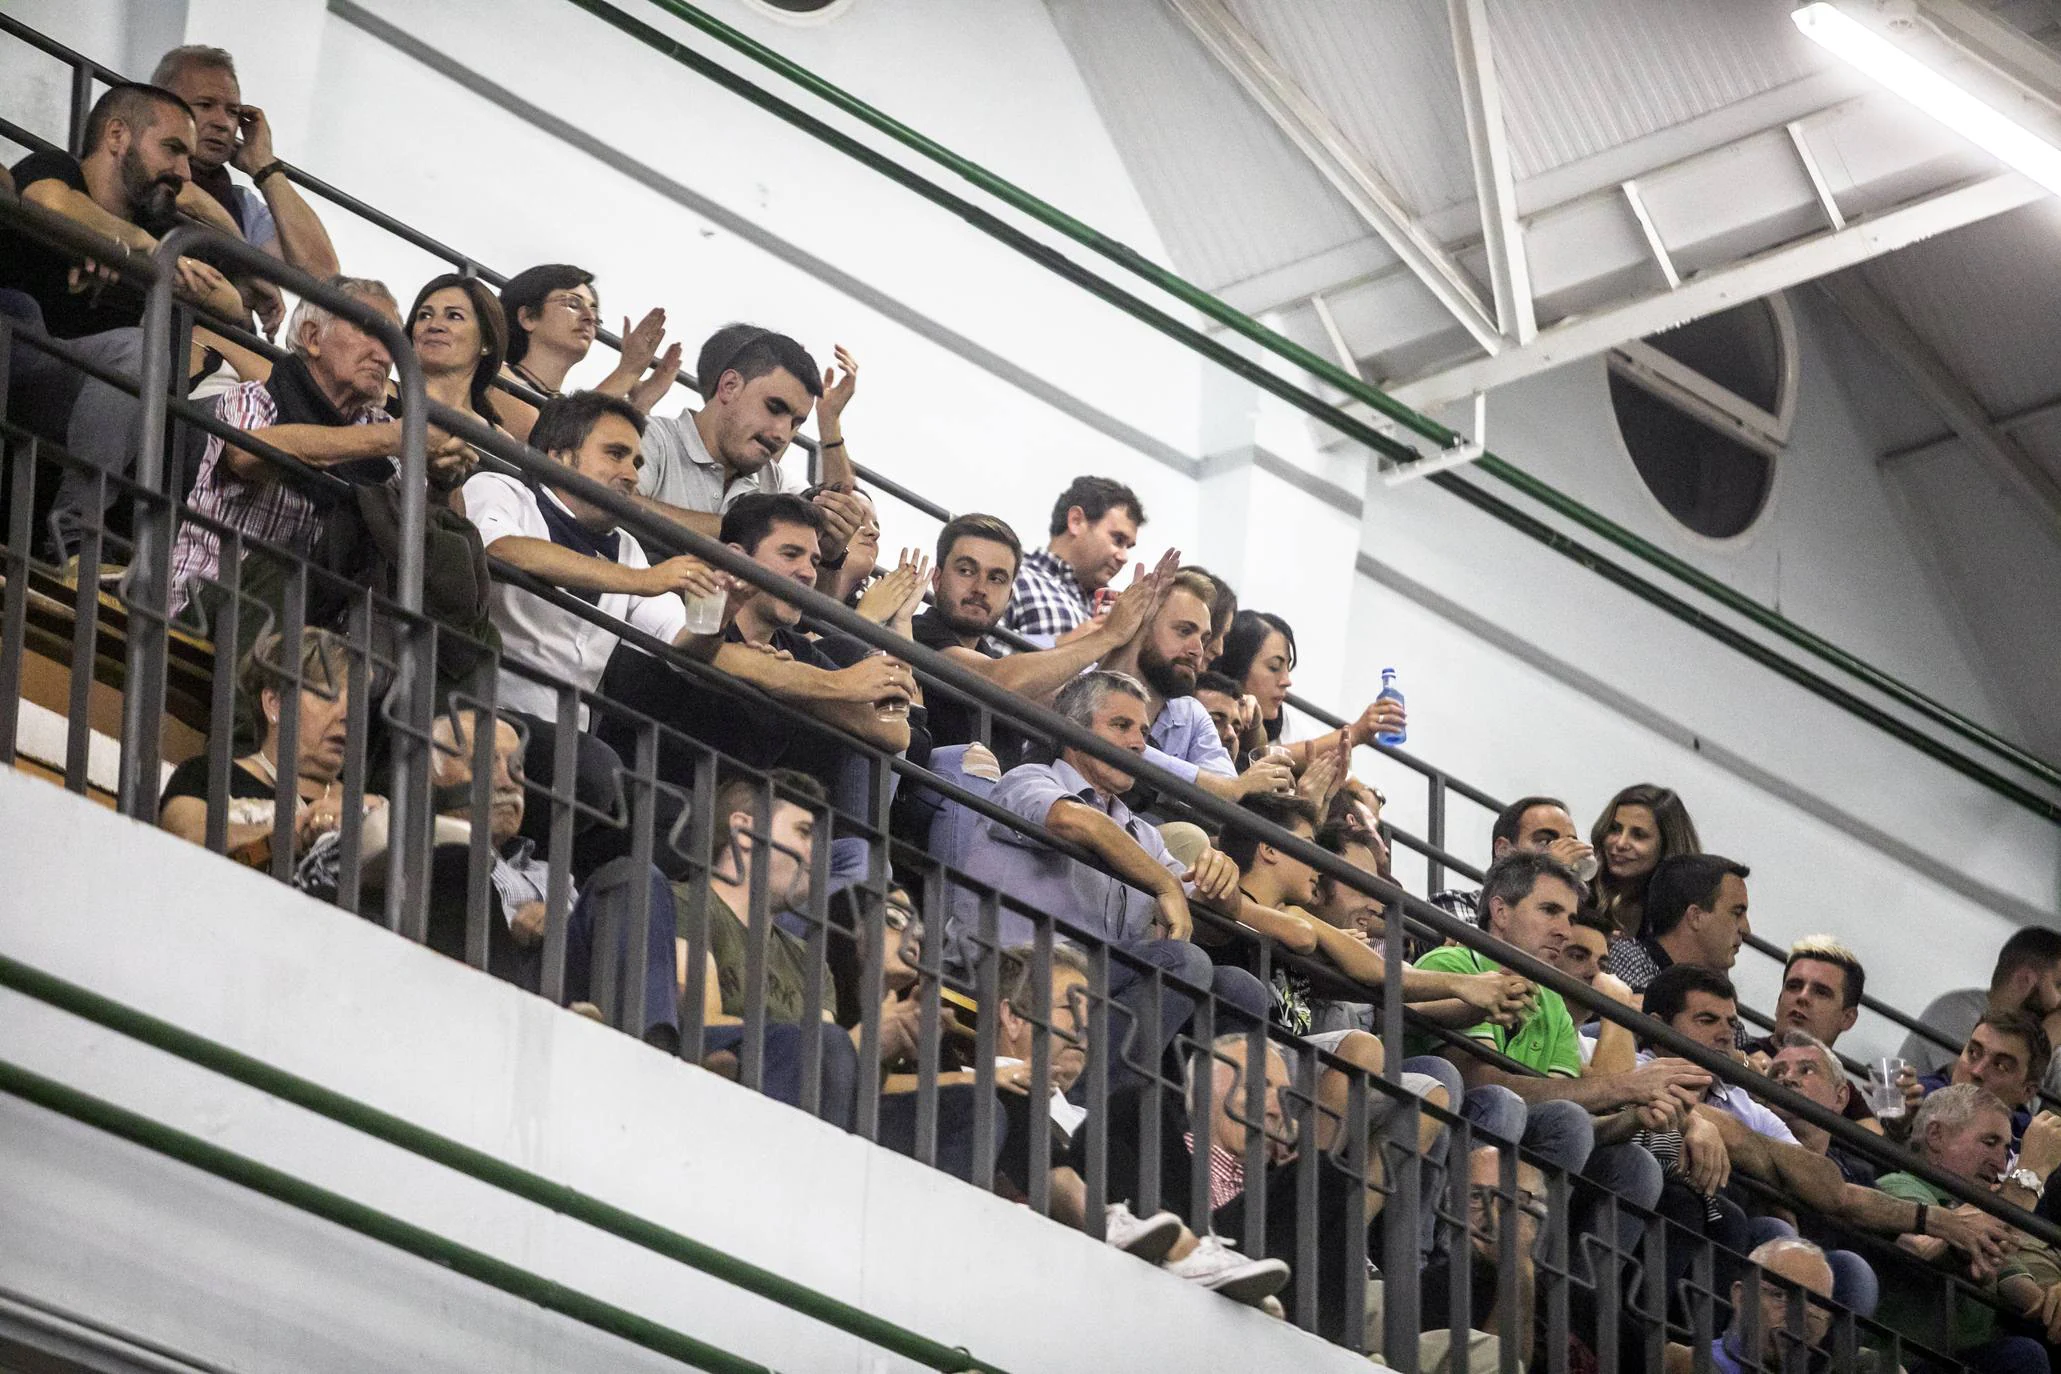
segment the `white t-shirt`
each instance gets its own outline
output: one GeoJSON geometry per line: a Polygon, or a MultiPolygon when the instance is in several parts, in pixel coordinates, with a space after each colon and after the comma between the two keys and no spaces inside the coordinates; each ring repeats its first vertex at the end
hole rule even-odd
{"type": "MultiPolygon", "coordinates": [[[[530,593],[496,581],[489,610],[503,641],[503,656],[590,691],[596,689],[619,640],[618,633],[551,604],[530,593]]],[[[466,512],[490,553],[497,540],[512,535],[550,541],[551,533],[532,491],[515,478],[499,473],[478,473],[467,481],[462,492],[466,512]]],[[[670,643],[685,627],[685,604],[676,593],[647,597],[624,593],[602,593],[596,609],[670,643]]],[[[551,721],[557,719],[556,691],[504,666],[497,681],[500,705],[551,721]]],[[[619,531],[618,562],[624,567],[643,568],[650,566],[641,545],[627,531],[619,531]]],[[[586,727],[587,711],[581,706],[580,725],[586,727]]],[[[557,500],[548,490],[542,499],[557,500]]]]}

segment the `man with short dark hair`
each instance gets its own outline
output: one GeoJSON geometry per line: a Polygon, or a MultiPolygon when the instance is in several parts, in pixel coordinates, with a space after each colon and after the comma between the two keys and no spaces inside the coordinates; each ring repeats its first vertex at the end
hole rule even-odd
{"type": "MultiPolygon", "coordinates": [[[[173,48],[160,59],[150,81],[182,98],[195,117],[197,138],[191,156],[190,181],[178,200],[180,209],[199,221],[234,235],[316,278],[327,278],[341,271],[335,249],[321,221],[286,174],[286,163],[275,154],[272,129],[262,108],[243,103],[232,55],[224,49],[196,44],[173,48]],[[249,178],[256,191],[235,185],[228,173],[231,167],[249,178]]],[[[242,293],[270,337],[283,320],[283,303],[278,289],[256,277],[240,282],[242,293]]]]}
{"type": "MultiPolygon", "coordinates": [[[[188,183],[196,136],[192,113],[176,94],[153,86],[123,83],[102,95],[87,118],[83,159],[55,150],[30,154],[11,169],[21,200],[122,244],[122,256],[150,253],[176,221],[177,200],[188,183]]],[[[0,312],[15,323],[64,341],[88,362],[121,376],[141,373],[143,293],[139,285],[24,232],[0,229],[0,312]]],[[[138,399],[119,388],[85,375],[18,340],[8,357],[21,420],[32,430],[63,441],[71,456],[102,472],[125,475],[134,465],[138,399]]],[[[65,467],[50,515],[58,559],[65,563],[78,555],[87,528],[102,521],[113,488],[102,490],[89,468],[65,467]]],[[[218,271],[193,257],[180,257],[172,268],[179,297],[233,318],[243,309],[236,291],[218,271]]]]}
{"type": "MultiPolygon", "coordinates": [[[[1554,797],[1536,795],[1521,798],[1505,806],[1492,823],[1491,863],[1514,851],[1540,851],[1549,853],[1579,875],[1594,873],[1595,855],[1581,835],[1565,803],[1554,797]]],[[[1449,889],[1432,895],[1432,903],[1457,918],[1474,924],[1479,919],[1480,890],[1449,889]]]]}
{"type": "Polygon", "coordinates": [[[1010,629],[1047,648],[1094,618],[1093,597],[1119,574],[1146,518],[1142,504],[1132,489],[1107,477],[1081,476],[1072,481],[1055,503],[1050,523],[1048,548],[1025,555],[1003,623],[1010,629]]]}
{"type": "MultiPolygon", "coordinates": [[[[2061,1029],[2061,932],[2041,925],[2015,931],[1999,951],[1988,990],[1969,988],[1947,992],[1930,1002],[1918,1019],[1948,1039],[1962,1044],[1987,1010],[2024,1009],[2045,1023],[2051,1041],[2061,1029]]],[[[1913,1032],[1897,1052],[1922,1075],[1938,1073],[1953,1062],[1955,1051],[1913,1032]]],[[[2061,1096],[2061,1061],[2045,1065],[2043,1084],[2048,1093],[2061,1096]]]]}
{"type": "Polygon", "coordinates": [[[1676,855],[1661,861],[1649,879],[1642,932],[1637,939],[1616,941],[1605,958],[1604,968],[1640,994],[1665,969],[1677,963],[1692,963],[1721,972],[1730,970],[1746,935],[1751,934],[1745,879],[1751,874],[1747,866],[1713,854],[1676,855]]]}
{"type": "MultiPolygon", "coordinates": [[[[1675,963],[1655,977],[1644,992],[1644,1013],[1681,1035],[1719,1054],[1728,1054],[1734,1046],[1739,1022],[1736,990],[1728,977],[1716,970],[1697,964],[1675,963]]],[[[1713,1077],[1701,1098],[1734,1116],[1750,1128],[1773,1139],[1795,1144],[1795,1137],[1777,1115],[1742,1091],[1713,1077]]],[[[1654,1050],[1641,1052],[1641,1062],[1654,1058],[1654,1050]]]]}
{"type": "Polygon", "coordinates": [[[712,333],[699,352],[695,374],[705,403],[700,410],[650,420],[645,464],[637,488],[646,507],[707,536],[718,537],[723,516],[745,495],[781,493],[793,489],[779,461],[813,410],[817,421],[821,489],[813,501],[824,512],[822,559],[825,566],[841,567],[847,543],[866,516],[841,428],[842,416],[856,389],[856,363],[842,347],[836,349],[837,366],[822,372],[809,352],[792,337],[755,325],[734,323],[712,333]]]}
{"type": "MultiPolygon", "coordinates": [[[[1134,581],[1101,624],[1061,646],[1034,652],[1008,653],[990,634],[1005,613],[1022,559],[1021,543],[1009,525],[992,515],[970,514],[954,518],[939,534],[932,578],[933,602],[912,621],[911,638],[997,685],[1042,706],[1066,683],[1140,633],[1165,581],[1170,562],[1154,575],[1134,581]]],[[[947,688],[935,685],[926,692],[931,740],[938,747],[972,743],[980,738],[978,706],[947,688]]],[[[1030,740],[997,720],[988,741],[1004,771],[1020,762],[1030,740]]]]}
{"type": "MultiPolygon", "coordinates": [[[[1121,799],[1133,784],[1131,775],[1074,747],[1064,747],[1052,763],[1024,763],[1006,774],[990,795],[990,801],[1041,831],[1090,851],[1101,865],[1086,865],[1050,847],[1039,836],[987,817],[979,821],[961,865],[968,877],[1007,896],[997,913],[997,938],[1006,946],[1029,942],[1036,929],[1026,910],[1054,917],[1064,940],[1076,931],[1100,940],[1193,986],[1212,990],[1219,1002],[1263,1022],[1269,1015],[1269,994],[1249,972],[1213,966],[1207,954],[1193,943],[1189,892],[1235,911],[1239,903],[1237,867],[1222,853],[1206,847],[1191,865],[1174,858],[1156,829],[1137,820],[1121,799]]],[[[1144,687],[1120,675],[1098,671],[1080,675],[1059,692],[1053,708],[1072,722],[1129,753],[1142,754],[1147,721],[1144,687]]],[[[1152,987],[1144,972],[1122,959],[1110,960],[1110,993],[1137,1023],[1138,1043],[1112,1066],[1112,1081],[1136,1077],[1126,1061],[1152,1067],[1193,1012],[1194,998],[1169,984],[1160,995],[1158,1024],[1144,1021],[1152,987]]],[[[954,883],[946,943],[957,963],[970,968],[978,961],[979,902],[972,892],[954,883]]]]}
{"type": "Polygon", "coordinates": [[[1197,676],[1193,696],[1208,715],[1219,743],[1235,764],[1238,760],[1243,730],[1247,716],[1244,696],[1238,684],[1226,675],[1212,670],[1205,670],[1197,676]]]}
{"type": "MultiPolygon", "coordinates": [[[[1787,953],[1781,989],[1774,1013],[1775,1030],[1746,1044],[1751,1064],[1769,1073],[1785,1033],[1802,1032],[1830,1047],[1856,1023],[1866,973],[1856,954],[1828,935],[1812,935],[1795,942],[1787,953]]],[[[1839,1110],[1851,1120],[1881,1130],[1861,1091],[1844,1093],[1839,1110]]],[[[1912,1110],[1921,1094],[1913,1073],[1908,1091],[1912,1110]]]]}
{"type": "Polygon", "coordinates": [[[1992,1093],[2011,1110],[2013,1142],[2020,1140],[2032,1119],[2032,1105],[2040,1085],[2040,1067],[2050,1060],[2053,1051],[2042,1023],[2024,1010],[1994,1010],[1987,1012],[1970,1033],[1962,1052],[1946,1072],[1922,1075],[1917,1080],[1919,1090],[1927,1096],[1951,1084],[1973,1083],[1992,1093]]]}

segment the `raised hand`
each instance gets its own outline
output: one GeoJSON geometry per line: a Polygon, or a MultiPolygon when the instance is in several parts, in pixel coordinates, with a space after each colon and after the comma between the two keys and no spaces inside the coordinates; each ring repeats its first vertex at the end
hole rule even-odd
{"type": "Polygon", "coordinates": [[[1137,564],[1131,584],[1115,600],[1103,622],[1124,643],[1130,642],[1144,629],[1170,592],[1173,578],[1181,563],[1178,550],[1168,549],[1149,573],[1143,563],[1137,564]]]}
{"type": "Polygon", "coordinates": [[[662,308],[653,308],[633,327],[628,317],[623,318],[620,369],[633,375],[640,376],[649,368],[659,352],[665,335],[666,313],[662,308]]]}
{"type": "Polygon", "coordinates": [[[899,616],[913,593],[919,600],[928,566],[927,560],[915,549],[903,548],[898,566],[873,581],[863,593],[856,609],[859,615],[877,624],[886,625],[899,616]]]}
{"type": "Polygon", "coordinates": [[[272,133],[269,122],[261,108],[245,104],[241,109],[240,136],[230,164],[247,176],[252,176],[275,159],[272,133]]]}
{"type": "Polygon", "coordinates": [[[822,395],[817,408],[819,434],[826,425],[834,436],[841,431],[841,415],[855,394],[857,362],[843,345],[834,345],[834,363],[824,371],[822,395]]]}

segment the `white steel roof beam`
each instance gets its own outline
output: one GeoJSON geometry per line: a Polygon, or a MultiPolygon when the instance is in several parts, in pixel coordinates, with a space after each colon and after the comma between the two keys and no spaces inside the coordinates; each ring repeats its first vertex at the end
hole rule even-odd
{"type": "Polygon", "coordinates": [[[1798,157],[1830,226],[1834,230],[1845,229],[1847,222],[1831,192],[1809,143],[1801,120],[1790,122],[1785,126],[1798,157]]]}
{"type": "Polygon", "coordinates": [[[1537,334],[1537,322],[1516,197],[1485,0],[1449,0],[1449,19],[1469,141],[1472,166],[1499,327],[1504,335],[1522,345],[1537,334]]]}
{"type": "Polygon", "coordinates": [[[1622,184],[1621,191],[1646,241],[1649,250],[1669,289],[1679,288],[1682,280],[1673,262],[1672,257],[1649,212],[1635,180],[1628,180],[1622,184]]]}
{"type": "Polygon", "coordinates": [[[1930,237],[2019,208],[2044,197],[2045,189],[2018,173],[2004,173],[1851,222],[1844,230],[1829,231],[1693,276],[1677,289],[1657,292],[1543,329],[1529,345],[1505,349],[1499,356],[1442,368],[1386,387],[1394,397],[1418,410],[1426,410],[1603,352],[1612,347],[1837,271],[1930,237]]]}
{"type": "Polygon", "coordinates": [[[1489,355],[1505,346],[1501,333],[1458,263],[1414,219],[1399,196],[1359,150],[1219,0],[1165,0],[1172,10],[1189,26],[1213,58],[1240,84],[1270,118],[1489,355]]]}
{"type": "Polygon", "coordinates": [[[2000,429],[1976,395],[1898,313],[1855,273],[1841,273],[1820,279],[1817,287],[1844,313],[1860,335],[1898,367],[1928,403],[2007,487],[2045,512],[2050,519],[2061,520],[2061,485],[2016,440],[2000,429]]]}

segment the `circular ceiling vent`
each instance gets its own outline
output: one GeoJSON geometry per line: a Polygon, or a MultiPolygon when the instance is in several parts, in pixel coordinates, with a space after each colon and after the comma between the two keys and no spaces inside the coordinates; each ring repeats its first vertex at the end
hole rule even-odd
{"type": "Polygon", "coordinates": [[[851,8],[857,0],[743,0],[747,7],[780,21],[800,25],[813,25],[827,23],[835,19],[851,8]]]}
{"type": "Polygon", "coordinates": [[[1643,483],[1669,515],[1697,536],[1724,541],[1747,533],[1763,513],[1773,492],[1777,460],[1786,448],[1795,406],[1798,363],[1794,322],[1780,295],[1754,301],[1617,348],[1608,357],[1610,397],[1621,437],[1643,483]]]}

